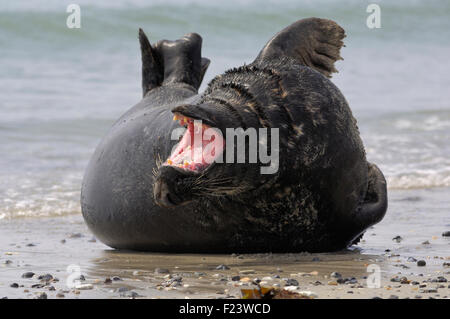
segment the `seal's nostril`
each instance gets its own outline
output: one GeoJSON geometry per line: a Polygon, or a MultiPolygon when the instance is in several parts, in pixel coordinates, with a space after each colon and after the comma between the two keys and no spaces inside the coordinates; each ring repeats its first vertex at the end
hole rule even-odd
{"type": "Polygon", "coordinates": [[[176,204],[170,194],[169,188],[168,187],[166,183],[159,179],[155,182],[154,187],[154,198],[156,202],[159,206],[167,207],[171,207],[176,205],[176,204]]]}

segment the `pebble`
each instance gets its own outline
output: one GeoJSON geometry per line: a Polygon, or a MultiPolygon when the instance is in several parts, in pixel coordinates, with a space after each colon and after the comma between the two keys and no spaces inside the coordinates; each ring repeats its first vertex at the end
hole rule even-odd
{"type": "Polygon", "coordinates": [[[288,286],[299,286],[299,284],[297,280],[295,279],[289,279],[287,280],[285,285],[288,286]]]}
{"type": "Polygon", "coordinates": [[[392,240],[398,242],[396,243],[400,243],[403,239],[401,236],[397,235],[397,236],[392,239],[392,240]]]}
{"type": "Polygon", "coordinates": [[[342,278],[342,275],[341,274],[337,272],[332,272],[334,273],[331,273],[330,277],[333,278],[342,278]]]}
{"type": "Polygon", "coordinates": [[[62,293],[60,292],[56,294],[56,297],[60,298],[64,298],[66,296],[62,293]]]}
{"type": "Polygon", "coordinates": [[[256,271],[249,269],[251,270],[242,270],[238,272],[241,274],[254,274],[255,272],[256,271]]]}
{"type": "Polygon", "coordinates": [[[241,279],[240,276],[234,276],[230,279],[233,281],[239,281],[241,279]]]}
{"type": "Polygon", "coordinates": [[[111,278],[106,278],[104,282],[106,284],[111,284],[112,282],[111,278]]]}
{"type": "Polygon", "coordinates": [[[446,237],[450,237],[450,231],[447,231],[443,233],[442,232],[442,236],[446,237]]]}
{"type": "Polygon", "coordinates": [[[418,260],[413,257],[408,257],[407,261],[410,262],[418,262],[416,261],[418,260]]]}
{"type": "Polygon", "coordinates": [[[337,286],[339,284],[335,281],[329,281],[328,284],[329,285],[337,286]]]}
{"type": "Polygon", "coordinates": [[[32,272],[27,272],[23,274],[22,273],[22,278],[31,278],[36,274],[32,272]]]}
{"type": "Polygon", "coordinates": [[[17,283],[13,283],[9,286],[12,288],[19,288],[19,285],[17,283]]]}
{"type": "Polygon", "coordinates": [[[70,234],[69,234],[68,238],[80,238],[84,236],[80,233],[72,233],[70,234]]]}
{"type": "Polygon", "coordinates": [[[427,239],[426,241],[422,242],[422,245],[430,245],[430,243],[427,239]]]}
{"type": "Polygon", "coordinates": [[[47,299],[47,294],[44,292],[40,293],[36,296],[36,299],[47,299]]]}
{"type": "Polygon", "coordinates": [[[422,267],[426,265],[426,264],[425,260],[420,260],[417,262],[417,266],[422,267]]]}
{"type": "Polygon", "coordinates": [[[112,277],[112,280],[115,281],[122,281],[122,279],[120,277],[116,276],[112,277]]]}
{"type": "Polygon", "coordinates": [[[313,257],[312,261],[315,262],[319,262],[320,260],[320,258],[318,257],[313,257]]]}
{"type": "Polygon", "coordinates": [[[219,270],[227,270],[231,269],[226,265],[222,264],[218,266],[214,269],[219,270]]]}
{"type": "Polygon", "coordinates": [[[53,276],[50,274],[44,274],[46,275],[42,275],[37,278],[42,281],[48,282],[52,280],[53,280],[53,276]]]}
{"type": "Polygon", "coordinates": [[[6,266],[7,265],[14,263],[10,260],[7,260],[3,262],[6,266]]]}

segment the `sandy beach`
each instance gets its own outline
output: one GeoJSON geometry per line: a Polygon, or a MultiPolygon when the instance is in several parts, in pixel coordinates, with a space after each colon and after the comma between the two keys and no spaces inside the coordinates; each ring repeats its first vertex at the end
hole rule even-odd
{"type": "Polygon", "coordinates": [[[0,298],[82,299],[166,298],[239,299],[258,285],[276,291],[284,289],[302,298],[327,299],[387,298],[450,299],[450,237],[445,236],[450,230],[450,67],[448,60],[450,31],[450,2],[442,0],[427,2],[401,0],[381,3],[381,28],[367,27],[368,4],[360,1],[239,0],[219,1],[185,0],[146,1],[142,0],[96,1],[78,0],[81,10],[81,28],[67,28],[67,1],[0,1],[0,43],[1,47],[0,98],[0,298]],[[297,20],[309,17],[319,17],[334,20],[346,30],[345,46],[336,67],[339,72],[331,79],[345,97],[357,122],[368,161],[377,164],[386,177],[388,192],[388,208],[385,218],[367,231],[359,244],[344,251],[318,254],[301,253],[283,254],[219,255],[169,254],[115,250],[98,241],[87,227],[81,215],[80,190],[87,165],[98,144],[119,117],[142,98],[141,78],[142,74],[138,30],[142,27],[152,44],[162,39],[177,40],[189,31],[202,35],[202,55],[212,60],[199,91],[203,92],[213,78],[231,68],[251,63],[268,40],[278,31],[297,20]],[[373,273],[369,269],[380,269],[380,284],[378,288],[369,288],[373,273]]]}
{"type": "Polygon", "coordinates": [[[450,256],[449,252],[450,238],[441,235],[450,225],[441,223],[439,212],[443,209],[449,210],[448,202],[438,210],[423,203],[430,203],[433,196],[441,197],[446,188],[425,191],[399,191],[391,193],[391,205],[385,220],[368,231],[359,245],[345,251],[319,254],[299,253],[294,254],[208,255],[147,253],[114,250],[97,241],[88,230],[81,216],[75,215],[57,218],[26,218],[0,221],[0,297],[15,298],[222,298],[243,298],[241,289],[251,289],[256,281],[263,287],[281,288],[290,286],[289,290],[314,298],[324,299],[383,298],[450,298],[450,256]],[[379,266],[381,271],[381,288],[367,288],[367,267],[370,263],[379,266]],[[407,218],[411,210],[422,211],[426,219],[421,222],[407,218]],[[74,276],[73,271],[79,269],[82,276],[78,283],[69,278],[80,279],[79,273],[74,276]],[[418,266],[417,261],[425,260],[426,266],[418,266]],[[77,286],[69,288],[72,281],[77,286]]]}

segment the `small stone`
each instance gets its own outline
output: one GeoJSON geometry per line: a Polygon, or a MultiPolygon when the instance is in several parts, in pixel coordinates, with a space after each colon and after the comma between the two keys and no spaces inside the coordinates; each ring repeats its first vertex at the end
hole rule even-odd
{"type": "Polygon", "coordinates": [[[238,276],[234,276],[230,279],[233,281],[240,281],[241,277],[237,275],[238,276]]]}
{"type": "Polygon", "coordinates": [[[446,237],[450,237],[450,231],[447,231],[443,233],[442,232],[442,236],[446,237]]]}
{"type": "Polygon", "coordinates": [[[319,262],[320,260],[320,258],[318,257],[313,257],[312,261],[315,262],[319,262]]]}
{"type": "Polygon", "coordinates": [[[122,279],[120,277],[116,276],[112,277],[112,280],[115,281],[122,281],[122,279]]]}
{"type": "Polygon", "coordinates": [[[397,236],[392,239],[392,240],[398,242],[396,243],[400,243],[403,239],[401,236],[397,235],[397,236]]]}
{"type": "Polygon", "coordinates": [[[70,234],[69,234],[68,238],[74,238],[72,239],[79,238],[83,237],[84,236],[80,233],[72,233],[70,234]]]}
{"type": "Polygon", "coordinates": [[[47,294],[44,292],[40,293],[36,296],[36,299],[47,299],[47,294]]]}
{"type": "Polygon", "coordinates": [[[30,287],[33,288],[37,288],[37,289],[45,287],[45,284],[34,284],[30,287]]]}
{"type": "Polygon", "coordinates": [[[3,262],[6,266],[7,265],[14,263],[10,260],[7,260],[3,262]]]}
{"type": "Polygon", "coordinates": [[[330,281],[329,280],[328,285],[336,286],[339,284],[335,281],[330,281]]]}
{"type": "Polygon", "coordinates": [[[88,240],[88,242],[95,243],[96,242],[96,238],[94,237],[92,237],[92,238],[88,240]]]}
{"type": "Polygon", "coordinates": [[[333,278],[340,278],[343,276],[341,274],[337,272],[332,272],[334,273],[331,273],[330,277],[333,278]]]}
{"type": "Polygon", "coordinates": [[[60,243],[65,244],[66,242],[65,238],[64,240],[63,238],[60,242],[60,243]]]}
{"type": "Polygon", "coordinates": [[[286,286],[299,286],[299,284],[297,280],[295,279],[288,279],[286,282],[286,286]]]}
{"type": "Polygon", "coordinates": [[[60,298],[64,298],[66,296],[62,293],[60,292],[56,294],[56,297],[60,298]]]}
{"type": "Polygon", "coordinates": [[[214,269],[219,270],[227,270],[231,269],[226,265],[222,264],[218,266],[214,269]]]}
{"type": "Polygon", "coordinates": [[[106,278],[104,282],[106,284],[111,284],[112,282],[111,278],[106,278]]]}
{"type": "Polygon", "coordinates": [[[12,288],[19,288],[19,285],[17,283],[13,283],[9,286],[12,288]]]}
{"type": "Polygon", "coordinates": [[[430,243],[427,239],[426,241],[422,242],[422,245],[430,245],[430,243]]]}
{"type": "Polygon", "coordinates": [[[32,247],[37,246],[35,244],[31,243],[30,243],[25,246],[30,247],[32,247]]]}
{"type": "Polygon", "coordinates": [[[408,257],[407,261],[410,262],[418,262],[416,261],[418,260],[413,257],[408,257]]]}
{"type": "Polygon", "coordinates": [[[39,280],[47,282],[51,281],[53,278],[54,277],[50,274],[44,274],[46,275],[42,275],[38,277],[39,280]]]}
{"type": "Polygon", "coordinates": [[[399,296],[396,295],[392,295],[388,298],[391,299],[399,299],[399,296]]]}
{"type": "Polygon", "coordinates": [[[31,278],[36,274],[32,272],[27,272],[23,274],[22,273],[22,278],[31,278]]]}
{"type": "Polygon", "coordinates": [[[426,264],[425,260],[420,260],[417,262],[417,266],[421,267],[426,266],[426,264]]]}

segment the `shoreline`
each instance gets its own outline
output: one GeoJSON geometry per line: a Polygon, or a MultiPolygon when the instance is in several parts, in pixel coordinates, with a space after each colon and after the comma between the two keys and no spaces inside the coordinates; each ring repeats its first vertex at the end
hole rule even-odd
{"type": "Polygon", "coordinates": [[[282,288],[290,284],[289,290],[297,293],[302,292],[303,297],[325,299],[385,298],[450,298],[450,237],[443,237],[442,232],[448,230],[450,224],[446,222],[445,215],[448,201],[437,202],[436,198],[442,199],[447,189],[437,190],[415,190],[390,192],[390,208],[384,220],[367,231],[359,245],[343,251],[317,254],[303,253],[281,254],[230,254],[218,255],[196,254],[173,254],[151,253],[114,250],[96,240],[86,227],[81,215],[46,218],[20,218],[0,221],[0,298],[183,298],[242,298],[241,289],[253,289],[255,280],[263,287],[282,288]],[[381,269],[381,288],[368,288],[366,278],[371,274],[366,267],[372,263],[381,269]],[[81,273],[85,280],[77,282],[78,288],[69,287],[67,280],[80,278],[81,273]],[[426,266],[421,267],[416,264],[420,260],[425,260],[426,266]],[[28,272],[35,273],[29,278],[21,277],[28,272]]]}

